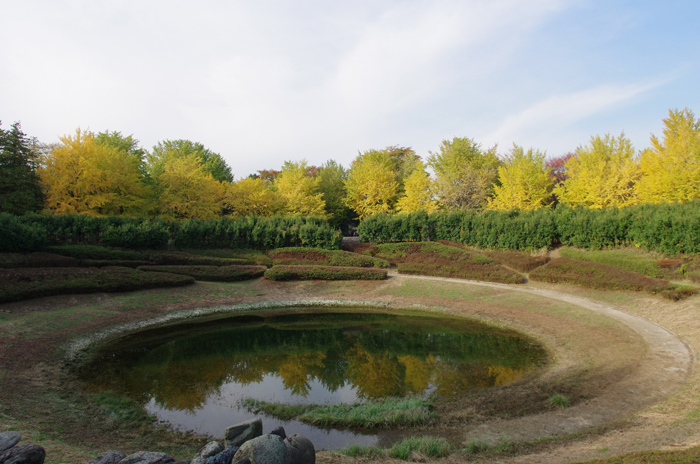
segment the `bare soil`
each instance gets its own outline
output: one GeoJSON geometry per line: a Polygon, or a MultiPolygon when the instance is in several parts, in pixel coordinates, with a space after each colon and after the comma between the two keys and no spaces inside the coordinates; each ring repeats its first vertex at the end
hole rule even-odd
{"type": "MultiPolygon", "coordinates": [[[[198,283],[191,287],[126,293],[52,297],[0,305],[0,431],[19,430],[27,441],[47,447],[47,462],[85,462],[106,449],[119,449],[128,453],[143,449],[167,451],[179,459],[190,459],[209,437],[180,434],[155,424],[124,424],[108,418],[91,394],[83,391],[65,362],[65,349],[70,341],[119,324],[156,318],[172,312],[224,304],[301,299],[366,301],[403,309],[418,305],[523,331],[546,345],[552,360],[542,371],[519,383],[436,403],[440,422],[429,428],[399,431],[398,435],[424,434],[445,436],[461,447],[474,440],[494,445],[523,442],[500,453],[468,454],[460,450],[439,462],[567,462],[612,456],[635,450],[687,447],[700,444],[700,378],[695,368],[694,348],[700,345],[700,296],[677,302],[630,292],[597,292],[572,286],[533,284],[515,286],[426,277],[395,276],[384,282],[273,282],[262,279],[234,284],[198,283]],[[569,409],[550,405],[547,398],[560,393],[572,400],[569,409]]],[[[349,458],[331,451],[319,451],[317,458],[320,463],[362,461],[366,458],[349,458]]],[[[417,455],[416,460],[431,461],[417,455]]]]}

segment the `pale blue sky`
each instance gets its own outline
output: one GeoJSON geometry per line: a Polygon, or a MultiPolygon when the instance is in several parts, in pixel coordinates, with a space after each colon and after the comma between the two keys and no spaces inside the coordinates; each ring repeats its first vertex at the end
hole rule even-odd
{"type": "Polygon", "coordinates": [[[238,179],[260,169],[279,168],[285,160],[306,160],[315,165],[333,158],[347,167],[359,151],[391,145],[411,146],[424,158],[446,138],[470,137],[505,154],[513,143],[546,151],[549,156],[558,156],[587,143],[592,135],[624,132],[639,150],[649,145],[649,133],[660,134],[668,109],[687,107],[700,114],[700,0],[633,1],[611,0],[365,1],[346,2],[257,0],[253,1],[180,1],[24,0],[20,2],[3,1],[0,28],[0,113],[4,128],[19,120],[25,132],[49,143],[79,127],[96,131],[115,130],[134,135],[147,150],[160,140],[182,138],[194,140],[223,155],[238,179]]]}

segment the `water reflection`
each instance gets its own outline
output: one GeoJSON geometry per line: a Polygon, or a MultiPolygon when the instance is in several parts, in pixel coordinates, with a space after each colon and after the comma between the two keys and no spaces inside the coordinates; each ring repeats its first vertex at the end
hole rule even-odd
{"type": "MultiPolygon", "coordinates": [[[[544,359],[544,351],[516,333],[489,328],[466,320],[366,312],[345,312],[319,313],[317,309],[296,309],[292,312],[230,318],[147,331],[124,338],[117,344],[103,348],[99,357],[84,370],[84,377],[94,389],[111,389],[127,393],[161,418],[181,427],[220,436],[225,426],[250,418],[250,414],[238,407],[238,402],[244,398],[299,404],[306,403],[333,404],[414,395],[456,396],[473,389],[503,385],[518,379],[544,359]]],[[[309,426],[296,423],[285,423],[298,433],[309,426]]],[[[334,444],[338,437],[331,437],[327,441],[334,444]]]]}

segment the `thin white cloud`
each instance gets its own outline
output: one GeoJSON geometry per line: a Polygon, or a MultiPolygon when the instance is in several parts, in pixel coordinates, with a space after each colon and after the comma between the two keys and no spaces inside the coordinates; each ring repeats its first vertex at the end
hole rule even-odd
{"type": "Polygon", "coordinates": [[[550,96],[514,114],[507,116],[498,127],[483,137],[482,141],[488,145],[498,144],[502,147],[508,147],[512,143],[533,138],[533,132],[545,132],[550,134],[567,130],[574,124],[582,120],[624,104],[658,87],[664,83],[666,79],[650,83],[641,83],[622,85],[603,85],[592,88],[566,94],[550,96]]]}

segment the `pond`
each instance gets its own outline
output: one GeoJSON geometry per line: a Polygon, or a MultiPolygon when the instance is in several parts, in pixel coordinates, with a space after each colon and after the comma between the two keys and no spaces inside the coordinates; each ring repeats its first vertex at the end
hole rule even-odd
{"type": "Polygon", "coordinates": [[[290,433],[300,433],[311,439],[317,449],[334,449],[353,443],[366,445],[382,443],[381,435],[354,430],[321,429],[296,421],[285,421],[249,411],[240,401],[251,399],[290,404],[330,404],[364,402],[389,397],[425,396],[454,397],[478,389],[504,385],[520,379],[545,362],[546,352],[530,339],[517,332],[497,329],[469,320],[426,313],[404,313],[336,307],[331,310],[295,307],[277,309],[213,319],[191,320],[174,325],[132,333],[98,349],[91,361],[81,369],[81,377],[90,391],[112,390],[127,395],[145,407],[147,411],[176,428],[222,437],[225,427],[262,415],[266,433],[280,424],[290,433]]]}

